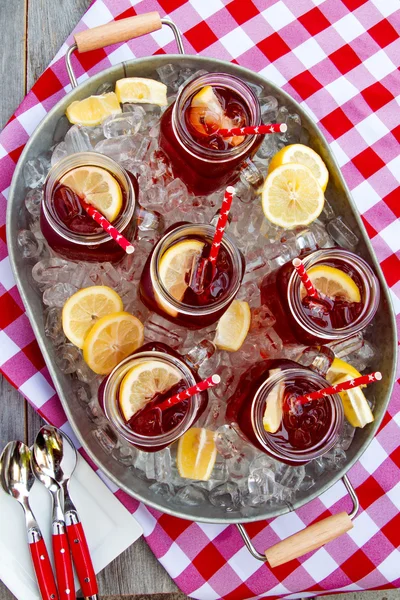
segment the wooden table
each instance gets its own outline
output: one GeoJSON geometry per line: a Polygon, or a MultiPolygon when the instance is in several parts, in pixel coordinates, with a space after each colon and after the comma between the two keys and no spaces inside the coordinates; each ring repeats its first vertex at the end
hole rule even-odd
{"type": "MultiPolygon", "coordinates": [[[[90,4],[90,0],[0,0],[0,36],[1,40],[0,65],[1,83],[0,114],[0,131],[31,87],[45,69],[90,4]]],[[[100,595],[145,594],[176,592],[177,588],[166,572],[149,549],[145,541],[140,539],[98,575],[100,595]]],[[[0,450],[9,440],[20,439],[30,445],[43,422],[17,391],[4,379],[0,377],[0,450]]],[[[0,600],[9,600],[14,597],[0,581],[0,600]]]]}

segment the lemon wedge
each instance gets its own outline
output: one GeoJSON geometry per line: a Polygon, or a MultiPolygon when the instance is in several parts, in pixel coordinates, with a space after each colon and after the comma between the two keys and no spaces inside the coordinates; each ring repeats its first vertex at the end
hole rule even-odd
{"type": "Polygon", "coordinates": [[[186,239],[168,248],[161,258],[159,266],[159,274],[162,283],[171,296],[178,301],[181,301],[188,286],[188,277],[192,269],[193,261],[201,256],[204,247],[204,243],[198,240],[192,239],[186,239]]]}
{"type": "Polygon", "coordinates": [[[83,356],[85,361],[92,370],[98,374],[108,374],[122,360],[131,354],[139,347],[143,344],[144,336],[144,328],[142,323],[134,316],[126,312],[116,312],[100,318],[90,330],[85,339],[83,346],[83,356]]]}
{"type": "Polygon", "coordinates": [[[290,229],[302,225],[307,225],[319,217],[324,205],[324,194],[320,185],[310,169],[302,164],[289,163],[280,166],[275,169],[266,177],[262,191],[262,207],[267,220],[279,226],[290,229]]]}
{"type": "Polygon", "coordinates": [[[133,77],[117,80],[115,90],[119,103],[146,103],[161,106],[165,106],[168,104],[167,99],[167,86],[160,82],[152,79],[137,77],[133,77]]]}
{"type": "Polygon", "coordinates": [[[114,221],[118,216],[122,208],[122,194],[120,186],[116,179],[106,170],[102,168],[94,166],[82,166],[71,170],[61,178],[60,182],[74,191],[80,197],[100,211],[110,222],[114,221]]]}
{"type": "MultiPolygon", "coordinates": [[[[265,430],[270,433],[276,433],[281,425],[283,412],[284,382],[282,381],[275,385],[267,397],[265,411],[263,417],[263,426],[265,430]]],[[[269,375],[272,376],[282,370],[280,369],[271,369],[269,375]]]]}
{"type": "MultiPolygon", "coordinates": [[[[359,289],[353,279],[347,274],[341,270],[330,266],[321,264],[310,268],[307,273],[316,289],[329,298],[341,298],[347,301],[358,303],[361,301],[361,295],[359,289]]],[[[302,283],[300,290],[301,299],[306,295],[306,289],[302,283]]]]}
{"type": "Polygon", "coordinates": [[[191,108],[204,108],[209,110],[217,115],[222,116],[224,111],[211,85],[204,86],[192,99],[191,104],[191,108]]]}
{"type": "Polygon", "coordinates": [[[180,477],[196,480],[206,481],[209,480],[216,460],[217,452],[215,441],[215,432],[201,428],[190,428],[179,440],[177,454],[177,466],[180,477]]]}
{"type": "Polygon", "coordinates": [[[120,409],[126,421],[129,421],[134,414],[140,410],[158,394],[167,392],[182,379],[182,375],[178,369],[159,360],[150,360],[145,362],[137,364],[130,369],[123,379],[120,386],[119,397],[120,409]]]}
{"type": "MultiPolygon", "coordinates": [[[[331,384],[336,383],[336,379],[337,380],[345,376],[347,376],[352,379],[359,377],[361,377],[361,374],[355,367],[341,359],[335,358],[332,363],[326,375],[327,381],[331,384]]],[[[366,384],[364,384],[359,387],[366,387],[366,384]]]]}
{"type": "Polygon", "coordinates": [[[66,111],[66,116],[71,123],[86,126],[95,126],[100,124],[108,117],[122,112],[117,96],[114,92],[111,92],[106,94],[97,96],[92,96],[80,101],[75,101],[70,104],[66,111]]]}
{"type": "Polygon", "coordinates": [[[251,312],[248,302],[242,301],[234,300],[227,310],[218,321],[216,333],[214,340],[215,345],[220,349],[232,352],[239,350],[245,340],[249,330],[251,321],[251,312]]]}
{"type": "Polygon", "coordinates": [[[268,172],[270,173],[278,167],[288,163],[295,163],[303,165],[309,168],[321,187],[323,191],[325,191],[329,180],[329,173],[325,164],[319,155],[311,148],[302,144],[294,144],[283,147],[278,153],[276,153],[273,157],[270,163],[268,172]]]}
{"type": "Polygon", "coordinates": [[[64,305],[62,313],[62,325],[64,333],[69,340],[78,347],[82,349],[86,335],[99,318],[114,312],[119,312],[123,310],[123,304],[119,295],[112,289],[106,286],[92,286],[80,290],[71,296],[64,305]]]}
{"type": "MultiPolygon", "coordinates": [[[[354,427],[358,427],[363,428],[365,425],[374,421],[374,417],[366,398],[360,386],[344,391],[338,393],[342,401],[345,415],[350,424],[354,427]]],[[[335,380],[334,385],[352,379],[351,375],[346,375],[335,380]]]]}

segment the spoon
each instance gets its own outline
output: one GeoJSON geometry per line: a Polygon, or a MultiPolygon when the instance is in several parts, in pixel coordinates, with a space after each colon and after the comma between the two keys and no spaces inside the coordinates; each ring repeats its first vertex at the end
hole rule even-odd
{"type": "Polygon", "coordinates": [[[0,483],[3,490],[19,502],[23,509],[25,514],[28,542],[32,560],[41,595],[44,600],[58,600],[58,594],[47,549],[39,527],[29,505],[29,494],[35,479],[30,464],[31,453],[29,447],[18,441],[7,443],[0,457],[0,483]]]}
{"type": "Polygon", "coordinates": [[[70,550],[66,532],[65,520],[62,508],[63,498],[63,491],[60,485],[54,479],[42,472],[38,465],[33,452],[31,455],[31,467],[34,475],[48,490],[52,497],[53,510],[52,519],[52,541],[56,575],[58,589],[61,599],[75,598],[75,587],[72,563],[70,550]]]}
{"type": "Polygon", "coordinates": [[[87,599],[97,600],[98,589],[94,570],[87,542],[77,510],[71,499],[69,492],[69,483],[77,464],[77,452],[70,438],[60,430],[50,425],[45,425],[38,432],[34,446],[34,456],[40,471],[45,475],[55,480],[62,488],[65,502],[64,511],[67,533],[72,555],[82,592],[87,599]]]}

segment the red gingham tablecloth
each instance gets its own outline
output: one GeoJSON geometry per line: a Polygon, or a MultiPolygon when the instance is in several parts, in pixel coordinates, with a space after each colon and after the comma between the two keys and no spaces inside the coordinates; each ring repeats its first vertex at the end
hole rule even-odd
{"type": "MultiPolygon", "coordinates": [[[[258,72],[283,88],[310,111],[331,145],[356,202],[390,288],[397,316],[400,312],[400,116],[400,39],[400,0],[95,0],[74,31],[79,31],[119,18],[154,10],[169,14],[184,34],[186,51],[235,62],[258,72]]],[[[140,522],[152,551],[185,593],[201,600],[258,598],[268,596],[305,597],[331,590],[340,591],[400,587],[400,391],[399,380],[379,432],[349,476],[360,498],[361,509],[350,532],[320,550],[272,570],[250,556],[235,527],[186,522],[145,507],[106,482],[140,522]]],[[[16,162],[28,138],[49,109],[70,90],[63,57],[73,38],[69,38],[15,113],[0,136],[0,365],[3,373],[45,418],[72,434],[39,351],[11,273],[5,239],[5,219],[7,195],[16,162]]],[[[317,499],[291,514],[246,526],[257,548],[262,550],[316,520],[347,509],[349,501],[341,481],[317,499]]],[[[74,63],[79,81],[123,60],[159,53],[176,53],[176,46],[167,27],[155,33],[130,42],[74,57],[74,63]]]]}

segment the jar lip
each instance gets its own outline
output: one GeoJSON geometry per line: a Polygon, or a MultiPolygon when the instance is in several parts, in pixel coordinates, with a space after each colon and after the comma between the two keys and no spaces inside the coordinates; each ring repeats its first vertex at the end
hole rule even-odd
{"type": "Polygon", "coordinates": [[[189,387],[195,384],[196,380],[193,374],[189,368],[183,361],[178,358],[162,352],[156,351],[146,351],[133,354],[119,363],[107,377],[106,383],[103,391],[104,399],[104,412],[107,418],[121,436],[126,440],[134,445],[150,448],[160,446],[166,446],[177,440],[192,424],[196,416],[196,413],[201,401],[201,395],[198,393],[188,399],[189,404],[188,409],[185,415],[178,425],[166,433],[161,434],[154,436],[147,436],[135,432],[127,426],[122,417],[119,410],[116,394],[119,388],[120,382],[118,379],[122,370],[121,379],[126,373],[132,364],[149,360],[158,360],[165,363],[174,365],[182,374],[182,378],[186,380],[189,387]]]}
{"type": "Polygon", "coordinates": [[[150,275],[152,284],[154,288],[161,297],[163,301],[170,309],[186,315],[194,316],[199,315],[208,315],[218,311],[233,300],[237,293],[240,287],[243,273],[242,256],[233,239],[225,231],[221,244],[228,253],[232,262],[232,278],[230,284],[230,292],[215,302],[195,307],[178,301],[170,295],[160,279],[159,272],[159,266],[160,260],[165,251],[176,241],[183,236],[198,235],[206,237],[207,241],[211,242],[215,232],[215,227],[208,224],[184,224],[177,227],[165,234],[157,243],[152,254],[150,264],[150,275]],[[175,239],[169,244],[167,243],[172,235],[175,239]]]}
{"type": "Polygon", "coordinates": [[[287,380],[291,378],[303,378],[314,383],[321,389],[328,385],[327,381],[319,374],[309,369],[300,367],[294,368],[283,369],[271,376],[262,383],[255,394],[251,408],[251,418],[254,432],[260,444],[278,460],[286,459],[295,462],[303,463],[318,457],[327,452],[335,445],[339,433],[343,425],[344,417],[343,404],[338,394],[333,394],[325,397],[324,399],[330,402],[332,413],[332,421],[323,438],[316,443],[312,447],[302,450],[289,450],[275,445],[273,441],[273,436],[265,431],[262,424],[262,416],[266,399],[271,390],[279,383],[287,380]]]}
{"type": "Polygon", "coordinates": [[[44,183],[44,192],[41,206],[44,214],[49,224],[56,232],[62,238],[71,243],[88,247],[92,246],[96,246],[108,242],[113,239],[107,232],[103,231],[93,234],[82,234],[74,233],[64,227],[55,214],[51,202],[53,192],[55,184],[67,173],[73,169],[82,166],[97,166],[109,170],[116,179],[120,185],[124,186],[127,200],[124,210],[112,224],[120,231],[124,230],[134,216],[135,209],[137,200],[134,187],[125,169],[119,164],[108,156],[93,151],[76,153],[66,156],[58,162],[49,170],[44,183]]]}
{"type": "Polygon", "coordinates": [[[326,260],[337,260],[347,264],[356,271],[363,284],[362,297],[363,306],[361,312],[353,322],[341,328],[324,328],[319,326],[309,318],[302,309],[300,296],[301,282],[294,268],[289,278],[287,289],[287,302],[292,315],[299,326],[308,334],[322,339],[337,340],[343,339],[357,333],[364,328],[373,317],[378,307],[380,296],[380,286],[372,269],[366,261],[358,255],[339,247],[317,250],[302,258],[303,263],[306,268],[322,263],[326,260]]]}
{"type": "Polygon", "coordinates": [[[233,75],[217,72],[219,73],[207,73],[199,77],[188,82],[179,92],[173,106],[171,123],[174,134],[179,144],[183,146],[186,151],[194,157],[211,163],[217,161],[221,163],[237,158],[248,152],[249,149],[258,142],[259,136],[247,136],[244,141],[237,146],[226,150],[218,150],[205,147],[195,141],[188,133],[183,125],[184,121],[178,112],[183,110],[183,106],[189,96],[193,94],[196,90],[205,85],[211,85],[215,78],[215,86],[219,83],[221,87],[226,87],[249,97],[244,98],[247,105],[251,119],[250,126],[255,126],[260,124],[261,120],[261,111],[258,99],[251,88],[241,79],[233,75]]]}

